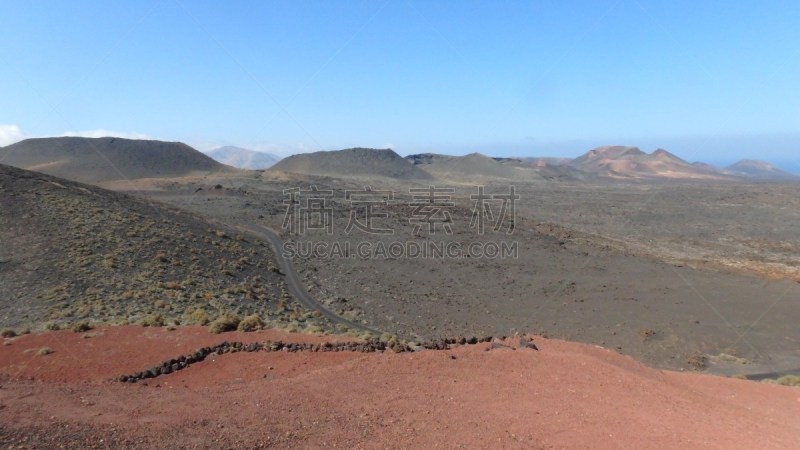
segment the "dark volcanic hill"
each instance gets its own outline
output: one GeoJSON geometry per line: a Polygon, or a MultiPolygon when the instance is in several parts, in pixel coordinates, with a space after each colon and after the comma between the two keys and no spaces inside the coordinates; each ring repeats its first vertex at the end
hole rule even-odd
{"type": "Polygon", "coordinates": [[[406,160],[390,149],[351,148],[337,151],[323,151],[311,153],[293,155],[282,160],[273,166],[270,170],[319,176],[340,177],[376,178],[388,178],[406,180],[427,180],[432,178],[430,174],[420,169],[406,160]]]}
{"type": "Polygon", "coordinates": [[[502,163],[510,163],[519,165],[536,166],[540,167],[545,165],[554,166],[562,166],[567,165],[573,161],[573,158],[557,157],[509,157],[507,158],[503,157],[493,158],[502,163]]]}
{"type": "Polygon", "coordinates": [[[407,160],[423,170],[438,178],[444,179],[470,181],[477,179],[484,179],[527,180],[538,178],[536,173],[528,167],[505,165],[494,159],[478,153],[474,153],[463,156],[455,156],[427,153],[407,156],[407,160]]]}
{"type": "Polygon", "coordinates": [[[218,162],[237,168],[253,170],[266,169],[277,163],[281,158],[275,155],[233,146],[225,146],[210,151],[206,154],[218,162]]]}
{"type": "Polygon", "coordinates": [[[572,159],[568,158],[534,157],[526,157],[524,158],[492,158],[501,164],[509,166],[528,168],[534,170],[539,177],[549,180],[584,180],[596,177],[596,175],[592,173],[581,171],[569,165],[572,159]]]}
{"type": "Polygon", "coordinates": [[[146,140],[134,140],[110,137],[98,138],[68,137],[27,139],[0,149],[0,163],[45,173],[63,178],[92,184],[105,181],[145,178],[171,177],[188,175],[194,173],[234,170],[183,143],[146,140]]]}
{"type": "Polygon", "coordinates": [[[462,156],[457,156],[427,153],[406,156],[407,160],[438,179],[472,183],[478,181],[485,183],[492,181],[527,181],[549,179],[567,179],[574,180],[586,178],[588,175],[565,165],[548,162],[549,158],[491,158],[479,153],[474,153],[462,156]]]}
{"type": "Polygon", "coordinates": [[[742,160],[725,168],[736,175],[748,178],[763,180],[796,180],[800,179],[798,176],[782,170],[771,164],[765,161],[747,160],[742,160]]]}
{"type": "Polygon", "coordinates": [[[258,312],[267,323],[282,320],[285,314],[276,312],[286,299],[282,277],[274,271],[274,254],[268,245],[236,234],[181,210],[118,193],[0,164],[0,327],[40,326],[46,321],[67,325],[86,320],[119,323],[200,323],[226,312],[241,316],[258,312]]]}

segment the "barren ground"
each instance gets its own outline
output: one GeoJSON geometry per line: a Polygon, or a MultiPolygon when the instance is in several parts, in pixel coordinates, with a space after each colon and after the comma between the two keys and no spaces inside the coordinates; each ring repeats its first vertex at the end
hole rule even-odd
{"type": "MultiPolygon", "coordinates": [[[[409,185],[383,180],[362,181],[266,174],[260,176],[188,180],[140,193],[231,223],[262,223],[280,230],[284,218],[283,189],[315,186],[333,191],[334,235],[311,231],[300,237],[284,233],[284,239],[296,243],[423,242],[516,242],[519,246],[518,259],[418,258],[293,258],[296,267],[305,275],[309,292],[338,312],[412,340],[464,334],[499,335],[523,331],[611,347],[656,367],[684,370],[703,370],[726,375],[792,374],[800,372],[800,330],[796,326],[800,303],[797,249],[800,235],[795,225],[800,217],[796,183],[625,182],[617,181],[518,183],[517,221],[513,235],[492,232],[480,237],[469,227],[474,186],[454,185],[453,235],[414,233],[411,218],[409,185]],[[343,191],[364,186],[395,191],[398,206],[388,209],[389,217],[376,222],[394,231],[389,237],[345,231],[351,209],[343,191]],[[209,189],[218,182],[224,189],[209,189]]],[[[509,186],[493,185],[486,192],[506,192],[509,186]]]]}
{"type": "Polygon", "coordinates": [[[484,344],[408,354],[378,353],[231,353],[207,360],[182,371],[137,384],[109,381],[114,377],[222,340],[261,341],[266,339],[303,340],[323,338],[272,331],[214,336],[202,328],[184,327],[174,330],[124,326],[93,330],[92,337],[66,331],[21,336],[0,347],[0,439],[11,448],[322,448],[793,448],[800,446],[800,390],[770,384],[651,369],[628,357],[598,347],[535,337],[539,350],[518,348],[516,339],[505,340],[507,346],[484,344]],[[40,356],[36,351],[46,345],[54,352],[40,356]]]}
{"type": "MultiPolygon", "coordinates": [[[[346,318],[415,341],[463,335],[494,335],[494,342],[410,353],[236,353],[210,357],[181,371],[133,384],[114,379],[221,341],[261,342],[275,339],[316,343],[354,338],[291,333],[275,330],[214,335],[204,327],[103,327],[83,333],[68,331],[37,333],[4,339],[0,352],[0,441],[12,448],[321,448],[800,448],[800,391],[796,388],[698,373],[774,378],[800,370],[799,297],[797,248],[800,211],[794,184],[566,182],[520,184],[514,233],[490,232],[478,237],[469,227],[473,186],[454,185],[453,234],[413,231],[408,184],[251,173],[245,175],[130,181],[112,187],[189,210],[218,230],[242,231],[243,242],[257,242],[242,229],[259,224],[280,230],[284,217],[283,189],[313,186],[332,190],[333,234],[311,231],[300,237],[283,231],[285,242],[340,244],[407,242],[502,242],[518,244],[518,257],[501,260],[480,258],[358,258],[297,256],[292,259],[312,296],[346,318]],[[397,202],[379,224],[394,230],[388,237],[344,232],[351,212],[343,191],[364,187],[395,190],[397,202]],[[518,333],[533,333],[538,350],[520,347],[518,333]]],[[[269,274],[275,257],[262,245],[264,254],[251,263],[269,274]]],[[[102,321],[106,310],[89,308],[81,318],[102,321]]],[[[488,191],[503,192],[508,186],[494,185],[488,191]]],[[[174,258],[179,261],[187,254],[176,250],[174,258]]]]}

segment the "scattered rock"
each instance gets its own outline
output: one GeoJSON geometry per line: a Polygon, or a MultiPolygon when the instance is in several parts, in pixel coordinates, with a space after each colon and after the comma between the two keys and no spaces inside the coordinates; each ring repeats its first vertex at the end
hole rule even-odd
{"type": "Polygon", "coordinates": [[[530,337],[526,336],[521,336],[519,339],[519,344],[520,348],[527,348],[531,349],[539,351],[538,350],[538,348],[530,337]]]}

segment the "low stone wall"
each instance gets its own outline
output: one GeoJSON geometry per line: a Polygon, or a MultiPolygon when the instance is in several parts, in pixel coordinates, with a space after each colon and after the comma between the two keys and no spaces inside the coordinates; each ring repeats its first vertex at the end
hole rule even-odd
{"type": "Polygon", "coordinates": [[[117,382],[134,383],[185,369],[191,365],[201,362],[210,356],[241,352],[256,352],[260,351],[271,352],[281,351],[288,352],[356,352],[366,353],[391,351],[397,353],[412,352],[425,349],[430,350],[448,350],[454,345],[471,345],[492,341],[493,337],[474,338],[461,338],[445,339],[420,344],[373,340],[362,342],[344,342],[317,344],[284,342],[280,341],[268,341],[261,343],[223,342],[214,346],[201,348],[192,353],[164,361],[148,369],[133,374],[117,376],[117,382]]]}

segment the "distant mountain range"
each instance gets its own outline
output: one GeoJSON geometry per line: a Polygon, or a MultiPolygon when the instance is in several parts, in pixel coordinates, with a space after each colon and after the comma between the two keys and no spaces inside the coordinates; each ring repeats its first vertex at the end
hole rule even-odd
{"type": "Polygon", "coordinates": [[[415,170],[411,170],[402,163],[403,159],[393,151],[362,148],[294,155],[281,161],[273,169],[310,175],[331,176],[377,176],[400,179],[420,180],[431,178],[459,181],[564,179],[586,179],[592,177],[600,177],[624,179],[685,179],[708,180],[740,179],[765,180],[800,180],[800,177],[781,170],[766,162],[742,161],[724,169],[700,162],[691,163],[661,148],[647,154],[637,147],[619,146],[605,146],[593,149],[576,158],[491,158],[478,153],[457,156],[428,153],[409,155],[405,159],[415,170]]]}
{"type": "Polygon", "coordinates": [[[582,171],[615,178],[667,178],[690,179],[725,179],[744,178],[756,180],[800,180],[800,177],[779,169],[771,164],[761,161],[743,160],[723,169],[703,162],[690,163],[663,149],[658,149],[648,155],[637,147],[607,146],[590,150],[585,154],[566,163],[569,166],[582,171]]]}
{"type": "Polygon", "coordinates": [[[728,176],[723,173],[708,166],[694,165],[663,149],[658,149],[649,154],[642,151],[638,147],[609,146],[593,149],[583,155],[570,161],[568,165],[579,170],[604,176],[618,178],[671,178],[694,179],[714,179],[728,176]]]}
{"type": "Polygon", "coordinates": [[[281,158],[273,154],[251,150],[239,147],[231,146],[224,146],[210,151],[205,154],[219,162],[236,168],[254,170],[266,169],[271,167],[278,162],[281,158]]]}
{"type": "Polygon", "coordinates": [[[403,157],[390,149],[355,148],[293,155],[274,163],[275,156],[236,147],[222,147],[211,152],[219,161],[182,143],[114,138],[57,137],[24,140],[0,149],[0,163],[92,184],[139,178],[160,178],[237,171],[233,166],[244,168],[267,168],[272,171],[344,178],[383,178],[420,181],[443,180],[462,182],[485,182],[493,180],[547,180],[551,179],[582,180],[599,177],[623,179],[664,179],[731,180],[740,179],[785,181],[800,180],[800,176],[794,175],[763,161],[744,160],[725,168],[720,168],[701,162],[691,163],[661,148],[647,154],[636,147],[608,146],[595,148],[576,158],[491,158],[478,153],[456,156],[427,153],[403,157]]]}

